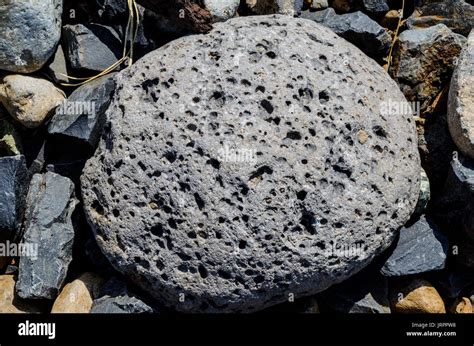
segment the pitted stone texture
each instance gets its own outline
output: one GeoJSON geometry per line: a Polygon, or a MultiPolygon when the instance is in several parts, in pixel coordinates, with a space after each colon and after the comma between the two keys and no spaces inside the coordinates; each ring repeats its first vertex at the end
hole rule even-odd
{"type": "Polygon", "coordinates": [[[210,34],[182,38],[150,54],[117,76],[117,90],[107,114],[106,130],[96,153],[86,166],[81,180],[86,214],[96,233],[98,243],[115,267],[152,296],[181,311],[254,311],[286,300],[288,291],[300,296],[313,294],[347,278],[366,266],[374,256],[390,245],[398,230],[409,218],[418,200],[420,171],[414,124],[410,115],[385,116],[380,110],[380,102],[407,102],[396,85],[383,70],[356,48],[327,29],[310,21],[278,16],[236,18],[218,25],[210,34]],[[360,248],[345,257],[333,249],[336,245],[360,248]],[[186,296],[184,303],[179,301],[179,293],[186,296]]]}

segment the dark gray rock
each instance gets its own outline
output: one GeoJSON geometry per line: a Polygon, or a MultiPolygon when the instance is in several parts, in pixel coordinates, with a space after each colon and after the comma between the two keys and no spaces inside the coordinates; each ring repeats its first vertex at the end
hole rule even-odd
{"type": "Polygon", "coordinates": [[[443,189],[449,171],[453,153],[456,149],[455,145],[450,135],[447,122],[447,118],[445,113],[437,113],[427,117],[426,122],[418,128],[419,132],[419,138],[418,143],[422,164],[429,178],[430,182],[431,191],[433,195],[438,195],[443,189]]]}
{"type": "Polygon", "coordinates": [[[465,209],[474,198],[474,161],[456,152],[452,157],[450,168],[442,196],[438,202],[438,211],[444,210],[446,212],[465,209]]]}
{"type": "Polygon", "coordinates": [[[455,152],[452,159],[448,176],[442,193],[433,201],[431,209],[431,214],[436,218],[436,222],[444,228],[442,229],[448,229],[453,238],[452,247],[453,256],[456,262],[460,265],[466,267],[474,268],[474,196],[474,161],[455,152]]]}
{"type": "Polygon", "coordinates": [[[15,265],[8,265],[6,268],[4,273],[2,274],[5,275],[17,275],[18,271],[18,267],[15,265]]]}
{"type": "Polygon", "coordinates": [[[75,231],[72,224],[71,217],[76,205],[76,200],[74,196],[74,184],[67,178],[51,173],[42,174],[37,174],[33,176],[27,198],[27,211],[25,215],[25,232],[22,242],[26,244],[37,246],[38,253],[36,257],[24,257],[20,259],[18,280],[16,290],[19,296],[26,299],[54,299],[65,280],[69,265],[72,259],[72,250],[75,231]]]}
{"type": "Polygon", "coordinates": [[[99,12],[100,16],[104,23],[118,24],[124,20],[128,19],[129,13],[128,4],[128,0],[104,0],[100,2],[100,8],[99,12]]]}
{"type": "MultiPolygon", "coordinates": [[[[70,179],[75,183],[79,182],[79,178],[87,160],[88,159],[70,159],[64,158],[64,160],[59,160],[53,163],[48,164],[45,168],[47,172],[54,173],[66,177],[70,179]]],[[[80,151],[80,155],[87,155],[87,151],[81,151],[80,150],[80,143],[76,143],[75,150],[80,151]]],[[[63,150],[68,150],[66,149],[74,145],[74,142],[70,142],[65,144],[63,150]]],[[[61,145],[61,141],[55,141],[56,145],[61,145]]],[[[75,151],[74,154],[78,154],[75,151]]]]}
{"type": "MultiPolygon", "coordinates": [[[[45,154],[44,150],[45,146],[45,142],[43,141],[39,143],[35,142],[29,148],[31,151],[31,162],[29,168],[29,173],[31,177],[35,174],[43,172],[43,170],[45,163],[45,154]],[[37,147],[32,146],[37,144],[37,147]]],[[[40,139],[45,139],[42,135],[37,137],[43,137],[40,139]]]]}
{"type": "Polygon", "coordinates": [[[414,123],[410,114],[386,116],[380,112],[380,103],[389,101],[406,104],[406,100],[384,70],[359,50],[326,28],[311,21],[280,16],[236,18],[216,25],[211,34],[184,37],[148,55],[116,77],[118,88],[107,113],[106,131],[93,158],[88,161],[81,179],[86,215],[95,233],[99,245],[115,268],[155,298],[183,311],[253,311],[282,302],[287,291],[299,296],[311,295],[347,278],[367,265],[373,257],[389,246],[412,213],[418,200],[420,171],[414,123]],[[361,250],[339,253],[339,246],[361,250]],[[175,297],[184,294],[184,303],[175,297]]]}
{"type": "MultiPolygon", "coordinates": [[[[86,0],[81,0],[87,4],[83,4],[84,11],[88,14],[92,14],[93,19],[88,21],[82,21],[82,23],[88,22],[92,23],[101,24],[112,27],[122,39],[125,35],[125,31],[129,16],[128,0],[105,0],[93,2],[86,0]]],[[[135,60],[157,48],[157,44],[155,40],[159,34],[158,27],[162,24],[157,20],[149,20],[149,16],[156,16],[155,13],[137,4],[140,19],[134,49],[134,56],[135,60]]]]}
{"type": "Polygon", "coordinates": [[[112,277],[102,286],[98,295],[98,299],[99,298],[106,296],[114,297],[119,296],[128,295],[129,293],[126,283],[116,277],[112,277]]]}
{"type": "Polygon", "coordinates": [[[25,207],[25,200],[28,189],[28,171],[26,165],[25,156],[18,156],[4,157],[0,159],[0,242],[15,239],[20,228],[25,207]]]}
{"type": "Polygon", "coordinates": [[[387,0],[362,0],[362,4],[361,5],[363,10],[368,13],[376,15],[381,15],[388,11],[389,7],[387,3],[387,0]]]}
{"type": "Polygon", "coordinates": [[[46,73],[53,82],[58,83],[67,83],[71,82],[68,77],[70,74],[68,70],[66,59],[62,46],[58,44],[58,47],[54,56],[54,57],[46,69],[46,73]]]}
{"type": "Polygon", "coordinates": [[[443,24],[447,26],[454,32],[467,36],[474,26],[474,7],[471,0],[466,1],[464,0],[432,0],[417,3],[416,11],[407,19],[407,25],[410,29],[430,27],[439,24],[443,24]]]}
{"type": "Polygon", "coordinates": [[[403,31],[396,42],[393,53],[393,60],[390,68],[390,72],[394,78],[399,84],[402,91],[409,101],[420,102],[420,110],[422,114],[429,109],[435,99],[449,82],[457,59],[466,40],[462,35],[454,33],[442,23],[438,25],[424,29],[416,29],[403,31]]]}
{"type": "Polygon", "coordinates": [[[435,209],[438,213],[453,230],[457,237],[455,245],[456,254],[455,258],[457,263],[470,269],[474,268],[474,161],[460,154],[455,153],[451,166],[451,170],[447,180],[444,193],[437,204],[435,209]]]}
{"type": "Polygon", "coordinates": [[[372,16],[378,18],[390,9],[386,0],[330,0],[330,7],[334,8],[337,11],[343,13],[359,11],[362,11],[372,16]]]}
{"type": "Polygon", "coordinates": [[[316,12],[308,11],[303,11],[300,17],[312,20],[329,28],[339,35],[355,45],[372,58],[381,58],[388,50],[390,46],[391,40],[390,36],[382,26],[360,11],[356,12],[339,15],[335,13],[334,9],[330,8],[325,10],[316,12]]]}
{"type": "Polygon", "coordinates": [[[101,288],[101,292],[99,294],[99,298],[94,301],[91,311],[91,313],[116,314],[127,314],[148,313],[152,313],[153,309],[141,300],[129,292],[125,283],[116,278],[112,278],[101,288]]]}
{"type": "Polygon", "coordinates": [[[0,8],[0,70],[5,70],[20,73],[31,73],[41,69],[48,60],[54,53],[61,36],[61,26],[62,0],[52,0],[50,1],[2,1],[0,8]]]}
{"type": "Polygon", "coordinates": [[[423,216],[418,221],[411,225],[405,227],[400,230],[400,236],[394,250],[382,268],[381,273],[386,276],[401,276],[414,274],[443,269],[446,261],[448,249],[448,242],[446,238],[432,221],[423,216]]]}
{"type": "Polygon", "coordinates": [[[81,86],[72,93],[65,102],[56,109],[56,113],[50,123],[48,130],[49,134],[69,137],[85,143],[93,148],[97,145],[104,120],[104,114],[110,103],[111,97],[115,89],[114,75],[108,75],[81,86]]]}
{"type": "Polygon", "coordinates": [[[94,301],[91,311],[91,313],[98,314],[132,314],[153,313],[153,309],[137,298],[132,296],[126,296],[110,297],[106,296],[98,299],[94,301]]]}
{"type": "Polygon", "coordinates": [[[121,39],[114,29],[107,26],[96,24],[79,24],[75,25],[64,25],[63,30],[66,57],[71,68],[84,71],[101,72],[110,67],[122,57],[122,44],[121,39]]]}
{"type": "MultiPolygon", "coordinates": [[[[142,12],[140,24],[138,28],[136,40],[135,40],[133,56],[134,60],[135,61],[159,47],[160,45],[157,38],[162,34],[155,26],[157,25],[155,19],[156,15],[150,11],[142,12]]],[[[125,33],[125,27],[122,25],[115,25],[114,28],[120,37],[124,37],[125,33]]]]}
{"type": "MultiPolygon", "coordinates": [[[[91,23],[109,25],[126,25],[128,20],[129,13],[128,6],[128,0],[100,0],[96,1],[84,0],[66,0],[64,3],[64,13],[63,24],[70,24],[91,23]]],[[[141,7],[139,4],[138,6],[139,10],[141,7]]]]}
{"type": "Polygon", "coordinates": [[[319,301],[322,309],[333,312],[342,313],[362,313],[366,314],[379,313],[390,313],[390,306],[388,296],[388,282],[386,278],[379,274],[369,273],[361,273],[340,284],[333,287],[323,293],[318,301],[319,301]]]}

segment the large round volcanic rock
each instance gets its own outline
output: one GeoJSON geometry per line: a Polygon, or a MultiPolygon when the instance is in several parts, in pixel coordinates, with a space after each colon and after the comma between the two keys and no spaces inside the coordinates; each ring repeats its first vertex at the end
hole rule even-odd
{"type": "Polygon", "coordinates": [[[386,249],[414,209],[419,193],[419,164],[415,127],[410,115],[395,112],[407,103],[396,85],[379,66],[356,48],[327,29],[310,21],[279,16],[238,18],[218,25],[209,34],[184,37],[148,55],[117,77],[118,88],[107,114],[108,119],[100,147],[85,169],[82,185],[86,213],[96,233],[99,244],[113,265],[154,297],[181,311],[252,311],[286,300],[291,293],[296,297],[315,293],[347,278],[368,264],[375,255],[386,249]]]}

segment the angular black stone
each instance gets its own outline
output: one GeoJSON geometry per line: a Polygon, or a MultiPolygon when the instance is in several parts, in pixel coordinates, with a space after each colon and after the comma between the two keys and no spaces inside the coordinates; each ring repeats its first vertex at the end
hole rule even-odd
{"type": "Polygon", "coordinates": [[[389,7],[387,3],[387,0],[362,0],[361,2],[362,8],[364,11],[370,14],[376,15],[380,15],[388,11],[389,7]]]}
{"type": "Polygon", "coordinates": [[[456,153],[453,158],[446,182],[443,197],[444,203],[451,204],[451,208],[465,208],[474,197],[474,161],[456,153]]]}
{"type": "Polygon", "coordinates": [[[108,75],[86,84],[75,90],[63,104],[59,106],[49,126],[48,131],[50,135],[60,135],[75,139],[88,144],[91,148],[95,148],[99,140],[101,130],[104,122],[104,114],[108,107],[115,89],[114,75],[108,75]]]}
{"type": "Polygon", "coordinates": [[[301,17],[314,21],[329,28],[342,37],[356,46],[369,56],[375,58],[381,58],[388,50],[390,46],[391,40],[390,36],[382,26],[360,11],[356,12],[339,15],[336,14],[333,8],[329,8],[325,10],[315,12],[307,11],[303,11],[301,17]]]}
{"type": "Polygon", "coordinates": [[[95,300],[92,308],[91,313],[110,313],[117,314],[140,313],[152,313],[153,309],[141,300],[129,292],[125,283],[116,278],[112,278],[103,286],[99,295],[99,298],[95,300]]]}
{"type": "Polygon", "coordinates": [[[19,296],[26,299],[54,299],[58,293],[65,280],[69,265],[72,259],[72,251],[75,232],[72,223],[71,217],[76,205],[76,200],[74,196],[74,184],[69,179],[53,173],[37,174],[33,176],[27,198],[27,207],[25,215],[25,234],[21,242],[37,248],[37,256],[25,256],[20,258],[18,279],[16,289],[19,296]]]}
{"type": "Polygon", "coordinates": [[[400,231],[400,236],[394,250],[382,268],[381,273],[386,276],[401,276],[443,269],[445,266],[448,248],[448,241],[435,224],[430,220],[423,216],[415,223],[407,227],[403,227],[400,231]]]}
{"type": "Polygon", "coordinates": [[[23,215],[26,196],[28,188],[28,171],[26,165],[26,161],[24,155],[14,156],[0,158],[0,241],[3,242],[7,240],[14,240],[21,225],[23,215]]]}
{"type": "Polygon", "coordinates": [[[63,33],[66,57],[72,69],[82,71],[101,72],[113,65],[122,57],[122,40],[113,28],[107,26],[96,24],[79,24],[75,25],[65,25],[63,28],[63,33]]]}
{"type": "MultiPolygon", "coordinates": [[[[451,161],[447,178],[441,193],[433,202],[431,212],[437,223],[442,227],[447,229],[451,229],[454,236],[460,237],[459,244],[453,245],[467,246],[467,248],[472,248],[474,244],[470,245],[464,241],[470,239],[474,242],[474,161],[455,152],[451,161]]],[[[469,260],[471,249],[467,252],[461,251],[466,254],[465,258],[469,260]]]]}

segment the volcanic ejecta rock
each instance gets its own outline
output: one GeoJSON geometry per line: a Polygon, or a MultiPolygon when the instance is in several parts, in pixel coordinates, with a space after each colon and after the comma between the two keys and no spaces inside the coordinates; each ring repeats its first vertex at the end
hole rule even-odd
{"type": "Polygon", "coordinates": [[[244,17],[217,24],[210,34],[183,37],[155,51],[117,75],[117,89],[108,111],[104,134],[95,155],[87,164],[81,180],[86,214],[103,251],[115,267],[153,297],[181,311],[254,311],[286,300],[288,292],[301,296],[317,293],[353,275],[391,244],[400,228],[412,214],[418,198],[420,170],[415,128],[410,114],[381,114],[381,102],[406,103],[406,99],[385,71],[355,47],[324,27],[307,20],[277,16],[244,17]],[[342,247],[358,251],[337,251],[342,247]]]}

